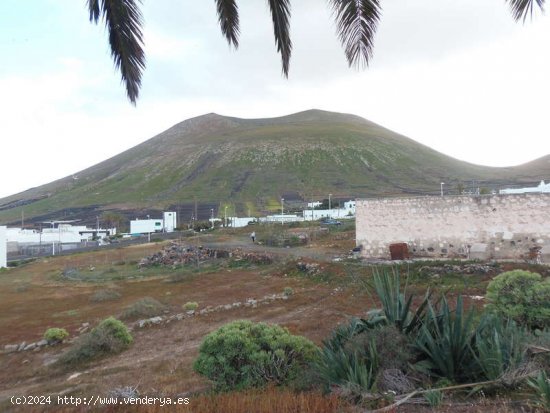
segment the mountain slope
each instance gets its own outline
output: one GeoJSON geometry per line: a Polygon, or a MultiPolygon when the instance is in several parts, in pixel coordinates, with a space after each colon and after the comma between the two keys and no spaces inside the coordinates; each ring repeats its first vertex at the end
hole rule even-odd
{"type": "Polygon", "coordinates": [[[506,183],[533,183],[550,176],[550,156],[517,167],[495,168],[474,165],[454,159],[357,116],[313,110],[282,117],[263,119],[244,119],[221,116],[213,113],[186,120],[147,141],[116,156],[76,174],[78,180],[71,176],[0,200],[0,223],[18,219],[23,205],[26,217],[38,216],[68,208],[162,208],[176,204],[191,204],[195,198],[200,202],[235,203],[242,210],[245,205],[264,209],[278,204],[280,196],[299,197],[306,199],[325,197],[331,192],[335,197],[373,196],[386,194],[439,192],[440,182],[445,182],[450,189],[459,182],[481,181],[493,184],[506,183]]]}

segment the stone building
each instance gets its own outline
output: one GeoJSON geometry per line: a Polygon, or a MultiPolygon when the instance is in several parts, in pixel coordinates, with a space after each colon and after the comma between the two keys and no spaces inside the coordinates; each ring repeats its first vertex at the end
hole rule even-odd
{"type": "Polygon", "coordinates": [[[390,245],[398,243],[406,243],[411,257],[491,259],[540,259],[544,262],[550,262],[550,193],[529,194],[460,196],[434,196],[399,198],[369,199],[356,200],[356,235],[357,245],[362,247],[362,255],[367,258],[390,258],[390,245]]]}

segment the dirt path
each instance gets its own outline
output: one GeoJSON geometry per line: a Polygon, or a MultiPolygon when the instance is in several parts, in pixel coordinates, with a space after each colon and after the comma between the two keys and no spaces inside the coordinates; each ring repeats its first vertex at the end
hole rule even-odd
{"type": "Polygon", "coordinates": [[[267,252],[279,256],[300,258],[305,257],[315,260],[328,262],[340,255],[347,252],[347,250],[334,248],[323,248],[307,246],[291,247],[286,248],[280,247],[273,247],[256,243],[252,243],[250,239],[246,236],[240,237],[231,237],[230,239],[221,241],[212,241],[204,240],[199,244],[209,248],[217,248],[232,249],[239,248],[245,251],[267,252]]]}

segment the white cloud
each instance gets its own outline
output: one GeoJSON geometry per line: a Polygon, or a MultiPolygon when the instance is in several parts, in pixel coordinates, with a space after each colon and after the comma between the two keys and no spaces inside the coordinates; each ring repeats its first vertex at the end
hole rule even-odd
{"type": "MultiPolygon", "coordinates": [[[[64,16],[51,15],[48,24],[54,40],[39,43],[52,46],[39,54],[52,56],[29,70],[28,59],[17,60],[33,51],[12,46],[4,59],[11,63],[0,71],[0,132],[3,154],[11,154],[0,163],[0,175],[15,178],[2,181],[0,197],[66,176],[138,144],[182,120],[208,112],[244,117],[278,116],[314,107],[357,114],[463,160],[492,165],[516,164],[550,153],[546,102],[550,92],[547,74],[550,70],[549,19],[545,16],[523,25],[514,23],[507,9],[500,0],[477,1],[425,0],[386,3],[371,68],[363,72],[348,68],[327,5],[316,0],[302,0],[293,2],[292,34],[295,47],[288,81],[280,75],[280,58],[276,52],[266,2],[241,2],[242,36],[239,51],[231,51],[220,32],[213,2],[179,2],[145,2],[147,64],[141,97],[136,109],[127,102],[119,75],[112,67],[105,33],[87,23],[85,13],[81,13],[82,23],[61,26],[64,16]]],[[[75,9],[74,3],[66,0],[63,7],[51,8],[51,13],[75,9]]],[[[37,20],[35,30],[41,29],[37,20]]]]}

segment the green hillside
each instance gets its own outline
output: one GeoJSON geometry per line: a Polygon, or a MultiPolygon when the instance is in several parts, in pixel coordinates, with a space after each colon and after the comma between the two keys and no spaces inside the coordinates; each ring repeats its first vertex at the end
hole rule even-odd
{"type": "Polygon", "coordinates": [[[480,181],[488,185],[503,183],[532,183],[550,177],[550,158],[546,157],[518,167],[494,168],[470,164],[449,157],[364,119],[351,115],[311,110],[279,118],[249,120],[209,114],[184,121],[153,138],[112,158],[78,173],[76,180],[71,176],[0,200],[0,223],[18,220],[24,207],[26,217],[44,216],[67,208],[116,209],[163,208],[177,204],[190,204],[194,201],[236,205],[241,210],[252,207],[264,211],[288,193],[306,199],[326,197],[329,192],[335,197],[366,197],[395,194],[438,193],[440,181],[452,189],[460,182],[480,181]]]}

